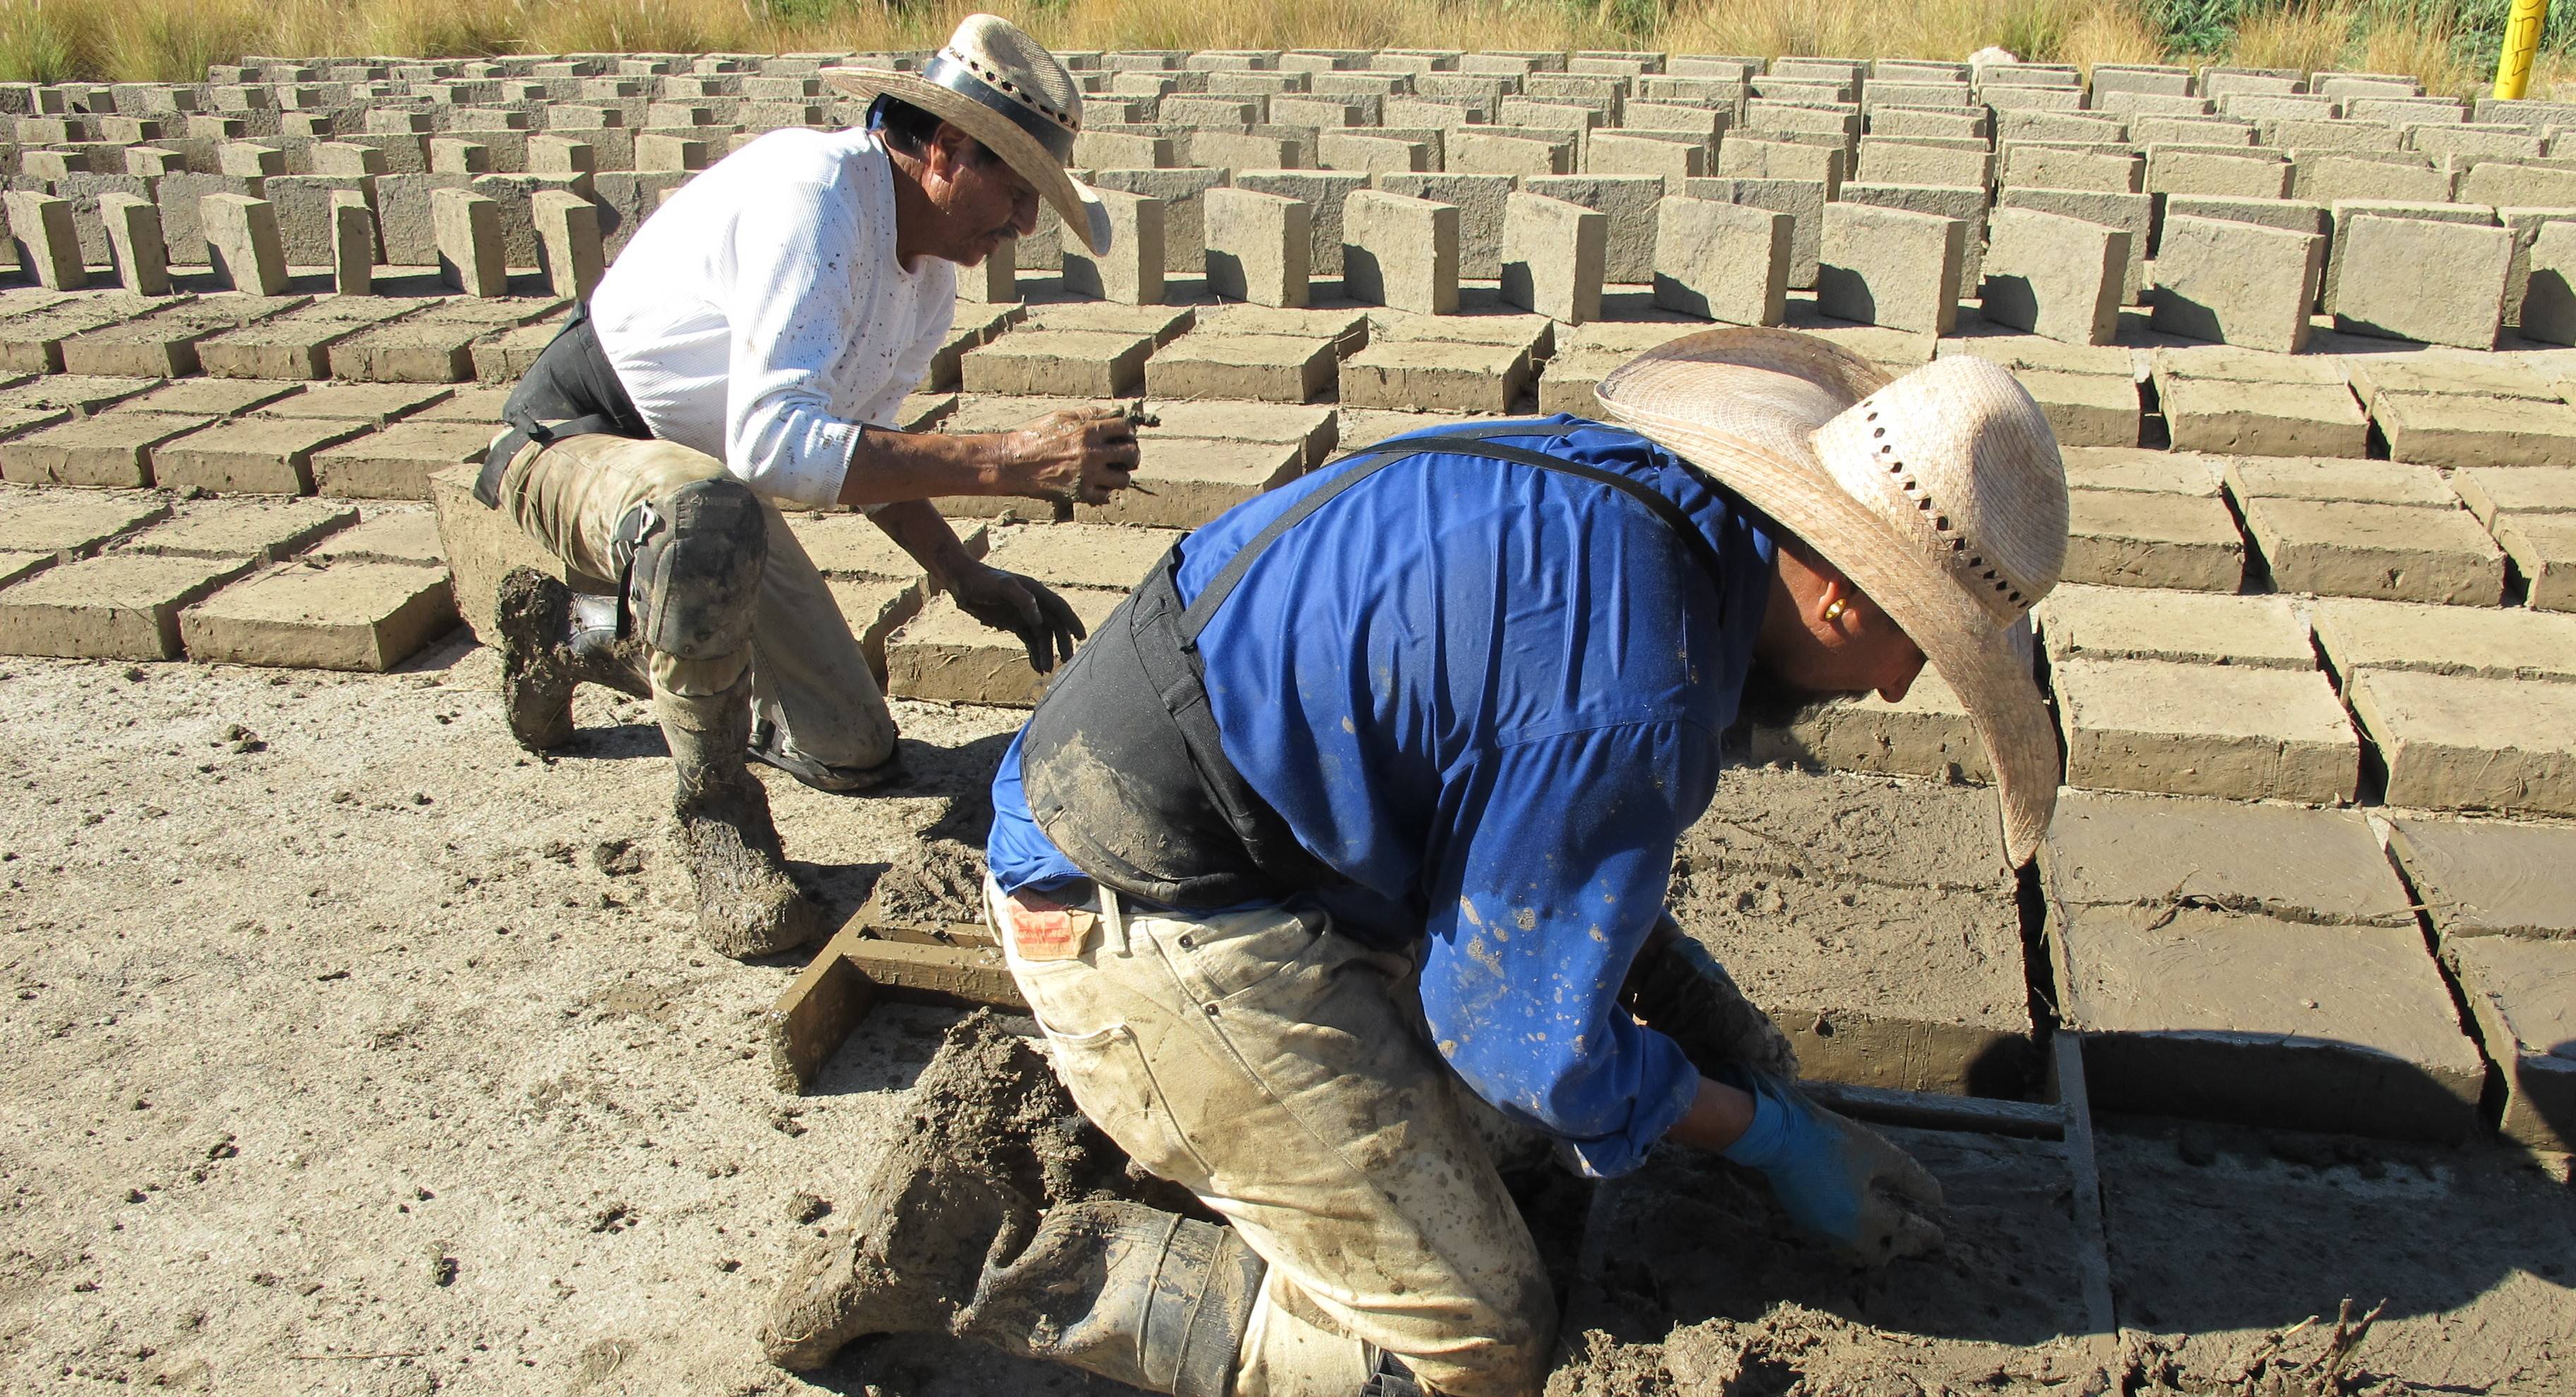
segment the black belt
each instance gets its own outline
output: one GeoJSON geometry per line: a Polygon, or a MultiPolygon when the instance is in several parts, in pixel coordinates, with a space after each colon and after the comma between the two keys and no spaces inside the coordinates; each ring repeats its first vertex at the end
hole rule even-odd
{"type": "Polygon", "coordinates": [[[1485,439],[1506,436],[1563,436],[1581,426],[1538,432],[1525,422],[1387,443],[1344,459],[1342,472],[1301,498],[1243,546],[1189,604],[1179,602],[1180,548],[1172,548],[1075,656],[1035,710],[1021,742],[1023,784],[1034,819],[1060,851],[1094,881],[1131,896],[1175,907],[1217,907],[1258,900],[1278,901],[1299,890],[1348,881],[1299,845],[1285,819],[1258,794],[1225,755],[1207,692],[1198,638],[1260,554],[1286,532],[1341,493],[1394,461],[1425,454],[1458,454],[1505,461],[1597,482],[1633,497],[1670,528],[1722,598],[1725,576],[1715,547],[1674,501],[1639,482],[1612,472],[1485,439]]]}
{"type": "Polygon", "coordinates": [[[510,429],[491,447],[475,487],[475,497],[487,507],[498,507],[501,482],[510,462],[526,444],[548,445],[564,437],[597,433],[644,440],[653,436],[601,348],[585,302],[577,305],[569,321],[543,351],[507,399],[501,416],[510,429]]]}

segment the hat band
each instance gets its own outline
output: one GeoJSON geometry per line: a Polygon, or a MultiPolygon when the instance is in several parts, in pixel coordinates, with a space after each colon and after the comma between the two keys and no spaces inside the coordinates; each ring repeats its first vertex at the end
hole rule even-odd
{"type": "Polygon", "coordinates": [[[1071,163],[1075,135],[992,86],[965,65],[943,53],[933,56],[919,72],[920,77],[976,102],[1011,120],[1063,164],[1071,163]]]}

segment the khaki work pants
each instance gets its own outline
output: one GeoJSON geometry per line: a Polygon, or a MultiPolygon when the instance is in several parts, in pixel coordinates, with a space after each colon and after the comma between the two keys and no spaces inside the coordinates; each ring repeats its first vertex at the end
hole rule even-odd
{"type": "Polygon", "coordinates": [[[1071,921],[1088,933],[1054,943],[1016,930],[1015,907],[988,878],[986,896],[1012,972],[1049,1041],[1058,1072],[1087,1116],[1150,1172],[1186,1186],[1231,1223],[1270,1267],[1239,1360],[1235,1397],[1354,1397],[1370,1374],[1365,1344],[1395,1353],[1425,1382],[1449,1397],[1527,1397],[1540,1391],[1558,1317],[1532,1237],[1496,1172],[1486,1108],[1440,1060],[1423,1027],[1409,960],[1371,951],[1336,931],[1321,910],[1272,907],[1196,919],[1133,910],[1084,886],[1071,921]]]}
{"type": "MultiPolygon", "coordinates": [[[[732,655],[693,659],[648,651],[654,687],[687,697],[710,697],[734,687],[747,666],[753,675],[756,717],[777,726],[789,750],[834,767],[873,767],[893,755],[896,728],[882,691],[830,590],[772,502],[761,500],[768,545],[749,646],[732,655]]],[[[658,503],[682,485],[728,474],[716,458],[670,442],[590,434],[564,438],[550,446],[527,445],[513,459],[500,483],[500,507],[555,557],[593,578],[616,579],[612,550],[619,522],[636,504],[658,503]]]]}

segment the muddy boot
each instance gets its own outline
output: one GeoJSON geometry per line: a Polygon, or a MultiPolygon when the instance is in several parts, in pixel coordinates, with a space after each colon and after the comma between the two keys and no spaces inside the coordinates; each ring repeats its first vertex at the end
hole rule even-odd
{"type": "Polygon", "coordinates": [[[772,955],[809,943],[824,931],[822,910],[802,894],[786,871],[764,788],[746,769],[743,753],[750,723],[748,678],[723,694],[703,699],[656,693],[654,706],[675,766],[678,834],[697,890],[699,934],[715,951],[736,958],[772,955]]]}
{"type": "Polygon", "coordinates": [[[525,748],[539,752],[563,745],[573,736],[572,697],[579,682],[603,684],[640,699],[651,696],[639,643],[619,637],[616,599],[576,594],[561,581],[522,566],[507,573],[497,589],[496,604],[505,713],[514,738],[525,748]]]}
{"type": "Polygon", "coordinates": [[[1187,1397],[1226,1397],[1266,1267],[1233,1230],[1120,1200],[1086,1200],[1061,1205],[1046,1212],[1030,1244],[1009,1262],[986,1267],[970,1306],[958,1313],[952,1332],[1013,1354],[1063,1363],[1151,1392],[1187,1397]]]}
{"type": "Polygon", "coordinates": [[[851,1226],[814,1244],[791,1265],[763,1326],[762,1345],[772,1363],[796,1372],[823,1368],[848,1342],[864,1336],[895,1333],[949,1333],[958,1310],[971,1299],[991,1253],[1016,1249],[1034,1227],[1038,1209],[1024,1194],[981,1169],[898,1147],[859,1195],[866,1201],[851,1226]]]}

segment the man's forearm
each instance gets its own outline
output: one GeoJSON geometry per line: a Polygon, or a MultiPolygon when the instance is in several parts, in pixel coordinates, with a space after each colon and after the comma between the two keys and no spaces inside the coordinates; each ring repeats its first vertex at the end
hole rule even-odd
{"type": "Polygon", "coordinates": [[[934,589],[947,590],[960,568],[972,561],[950,525],[925,498],[888,504],[874,511],[870,517],[889,537],[925,568],[934,589]]]}
{"type": "Polygon", "coordinates": [[[1011,433],[949,434],[931,432],[909,433],[865,427],[854,447],[838,503],[852,508],[950,496],[1020,494],[1016,473],[1008,468],[1019,458],[1011,433]]]}

